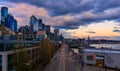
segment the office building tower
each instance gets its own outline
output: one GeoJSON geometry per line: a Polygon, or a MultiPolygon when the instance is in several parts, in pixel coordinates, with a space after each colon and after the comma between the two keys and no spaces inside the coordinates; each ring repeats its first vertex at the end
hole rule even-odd
{"type": "Polygon", "coordinates": [[[39,22],[39,26],[38,29],[41,30],[42,30],[42,19],[39,19],[38,22],[39,22]]]}
{"type": "Polygon", "coordinates": [[[7,17],[8,13],[8,8],[6,7],[1,7],[1,24],[4,25],[5,25],[5,18],[7,17]]]}
{"type": "Polygon", "coordinates": [[[38,23],[42,23],[42,19],[37,20],[40,22],[38,23]]]}
{"type": "Polygon", "coordinates": [[[37,18],[33,15],[30,17],[30,31],[33,32],[37,32],[38,31],[39,23],[37,18]]]}
{"type": "Polygon", "coordinates": [[[23,34],[26,34],[27,32],[26,28],[23,26],[22,26],[17,30],[23,34]]]}
{"type": "Polygon", "coordinates": [[[14,23],[14,32],[18,32],[17,24],[17,20],[15,18],[14,23]]]}
{"type": "Polygon", "coordinates": [[[14,17],[10,14],[8,14],[6,20],[6,25],[5,26],[12,30],[13,31],[14,31],[14,27],[15,27],[14,23],[15,23],[14,17]]]}
{"type": "Polygon", "coordinates": [[[46,25],[46,31],[50,32],[51,28],[50,30],[50,25],[46,25]]]}
{"type": "Polygon", "coordinates": [[[42,30],[46,30],[46,26],[43,22],[42,25],[42,30]]]}
{"type": "Polygon", "coordinates": [[[38,30],[39,25],[38,20],[36,20],[34,28],[34,31],[37,32],[38,30]]]}
{"type": "Polygon", "coordinates": [[[25,26],[25,27],[28,33],[30,30],[30,26],[26,25],[25,26]]]}

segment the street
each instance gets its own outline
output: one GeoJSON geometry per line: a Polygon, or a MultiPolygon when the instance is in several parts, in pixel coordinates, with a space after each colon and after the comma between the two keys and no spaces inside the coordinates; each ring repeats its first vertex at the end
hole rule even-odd
{"type": "MultiPolygon", "coordinates": [[[[99,69],[99,67],[84,65],[83,69],[81,66],[81,65],[78,60],[73,57],[75,56],[71,56],[67,50],[67,45],[63,44],[65,45],[62,45],[61,49],[60,49],[56,55],[55,55],[51,61],[51,63],[49,63],[46,67],[44,71],[100,71],[100,67],[99,69]]],[[[116,70],[112,70],[106,69],[108,70],[102,69],[101,70],[102,71],[114,71],[116,70]]]]}

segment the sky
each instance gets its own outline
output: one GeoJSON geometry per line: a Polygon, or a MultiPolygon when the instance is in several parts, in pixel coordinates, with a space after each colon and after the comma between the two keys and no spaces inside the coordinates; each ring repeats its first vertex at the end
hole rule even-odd
{"type": "Polygon", "coordinates": [[[116,40],[120,40],[120,0],[0,0],[0,7],[5,6],[9,8],[9,13],[10,13],[17,19],[19,27],[20,26],[29,25],[29,20],[30,16],[34,15],[38,18],[41,18],[45,24],[48,24],[52,26],[52,28],[58,28],[63,35],[67,38],[84,38],[88,36],[88,35],[93,39],[105,39],[116,40]]]}

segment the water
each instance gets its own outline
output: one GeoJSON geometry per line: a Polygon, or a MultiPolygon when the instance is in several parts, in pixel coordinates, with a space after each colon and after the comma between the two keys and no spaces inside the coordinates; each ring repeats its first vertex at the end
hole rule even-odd
{"type": "Polygon", "coordinates": [[[120,44],[91,44],[89,45],[97,48],[105,47],[106,48],[116,49],[120,49],[120,44]]]}

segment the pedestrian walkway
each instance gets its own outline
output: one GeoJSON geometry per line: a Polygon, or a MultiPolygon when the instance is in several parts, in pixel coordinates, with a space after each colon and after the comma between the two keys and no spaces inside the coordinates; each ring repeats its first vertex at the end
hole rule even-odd
{"type": "Polygon", "coordinates": [[[102,69],[99,67],[87,65],[84,65],[83,70],[84,71],[120,71],[120,70],[115,70],[102,68],[102,69]]]}

